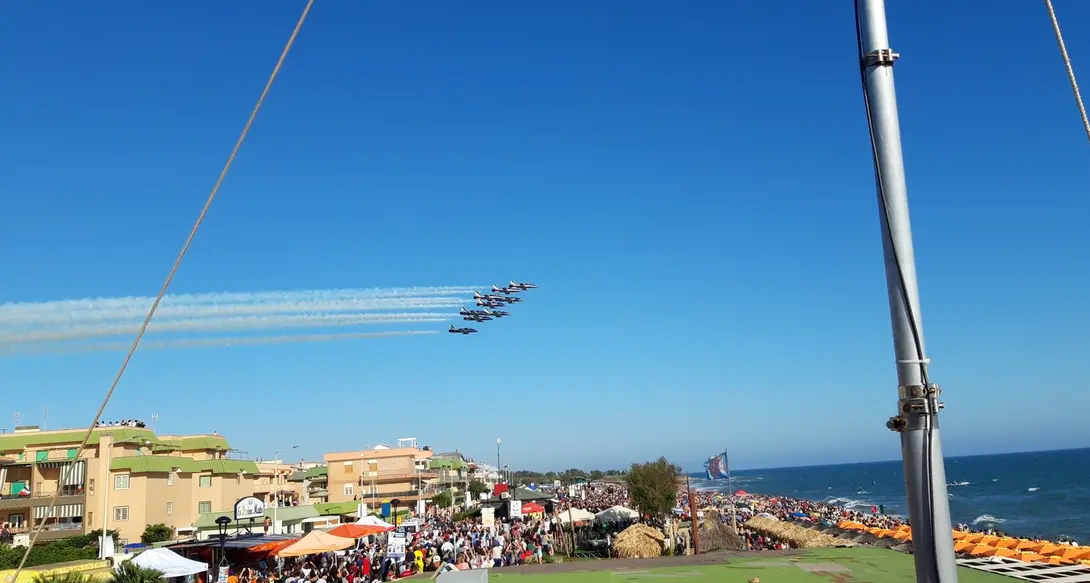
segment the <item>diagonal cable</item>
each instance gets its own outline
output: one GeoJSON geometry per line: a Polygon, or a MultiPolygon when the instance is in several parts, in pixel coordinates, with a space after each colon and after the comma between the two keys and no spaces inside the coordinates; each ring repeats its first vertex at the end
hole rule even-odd
{"type": "Polygon", "coordinates": [[[1083,101],[1073,67],[1071,61],[1060,27],[1056,13],[1053,5],[1052,0],[1045,0],[1046,7],[1050,17],[1051,22],[1059,47],[1074,95],[1081,118],[1083,126],[1089,140],[1090,138],[1090,119],[1083,101]]]}
{"type": "MultiPolygon", "coordinates": [[[[308,0],[304,9],[264,87],[262,92],[214,185],[200,213],[143,322],[106,394],[82,440],[79,450],[82,452],[87,445],[102,415],[141,341],[206,216],[229,170],[249,132],[312,7],[314,0],[308,0]]],[[[28,545],[15,571],[12,581],[18,581],[27,560],[45,526],[47,518],[53,514],[62,490],[59,486],[57,491],[53,496],[41,522],[35,529],[28,545]]],[[[104,528],[103,537],[108,535],[104,528]]]]}

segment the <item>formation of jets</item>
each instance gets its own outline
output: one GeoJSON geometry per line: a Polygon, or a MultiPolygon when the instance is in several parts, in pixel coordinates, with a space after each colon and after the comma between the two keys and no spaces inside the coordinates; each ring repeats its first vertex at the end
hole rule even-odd
{"type": "MultiPolygon", "coordinates": [[[[482,294],[474,291],[474,299],[479,309],[468,310],[464,307],[460,309],[459,315],[466,321],[479,323],[510,316],[510,312],[498,308],[506,308],[511,304],[523,302],[523,298],[513,295],[524,291],[537,288],[536,284],[531,283],[510,281],[507,286],[501,287],[493,285],[491,289],[492,294],[482,294]]],[[[453,334],[469,335],[478,332],[475,328],[465,327],[458,327],[451,325],[449,332],[453,334]]]]}

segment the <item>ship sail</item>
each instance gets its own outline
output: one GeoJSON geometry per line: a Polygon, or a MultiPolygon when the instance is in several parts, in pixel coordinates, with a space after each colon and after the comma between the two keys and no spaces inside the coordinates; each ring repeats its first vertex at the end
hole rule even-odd
{"type": "Polygon", "coordinates": [[[710,458],[705,464],[708,480],[730,479],[730,473],[727,452],[724,452],[710,458]]]}

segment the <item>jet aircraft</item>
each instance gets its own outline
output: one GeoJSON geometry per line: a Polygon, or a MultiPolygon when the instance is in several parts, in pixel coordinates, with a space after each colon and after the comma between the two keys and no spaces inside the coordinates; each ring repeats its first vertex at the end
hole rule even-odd
{"type": "Polygon", "coordinates": [[[538,287],[538,285],[531,283],[518,283],[513,280],[509,282],[508,289],[516,289],[520,291],[524,291],[530,289],[534,289],[538,287]]]}
{"type": "Polygon", "coordinates": [[[475,305],[490,308],[499,308],[506,305],[503,301],[494,300],[478,299],[475,305]]]}
{"type": "Polygon", "coordinates": [[[499,293],[508,294],[517,293],[524,290],[518,288],[506,287],[501,288],[495,285],[494,284],[490,290],[494,293],[499,293]]]}
{"type": "Polygon", "coordinates": [[[453,325],[451,325],[448,333],[466,335],[470,334],[478,332],[476,329],[467,327],[463,328],[457,328],[453,325]]]}
{"type": "Polygon", "coordinates": [[[459,314],[463,316],[476,316],[478,317],[483,316],[487,316],[487,310],[466,310],[463,306],[460,310],[459,314]]]}
{"type": "Polygon", "coordinates": [[[509,312],[500,310],[488,310],[487,307],[484,311],[487,315],[492,317],[499,318],[505,317],[510,315],[509,312]]]}

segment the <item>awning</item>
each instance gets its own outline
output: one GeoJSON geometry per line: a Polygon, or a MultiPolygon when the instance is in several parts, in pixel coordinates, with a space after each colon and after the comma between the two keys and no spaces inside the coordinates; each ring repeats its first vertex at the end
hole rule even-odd
{"type": "Polygon", "coordinates": [[[313,531],[297,542],[279,551],[278,555],[282,557],[290,557],[303,556],[346,549],[352,547],[356,544],[354,539],[340,537],[321,531],[313,531]]]}
{"type": "MultiPolygon", "coordinates": [[[[48,518],[70,518],[83,517],[84,504],[66,504],[64,505],[57,505],[52,508],[52,512],[48,512],[48,518]]],[[[43,519],[47,517],[47,512],[50,510],[49,506],[35,506],[34,519],[43,519]]]]}

